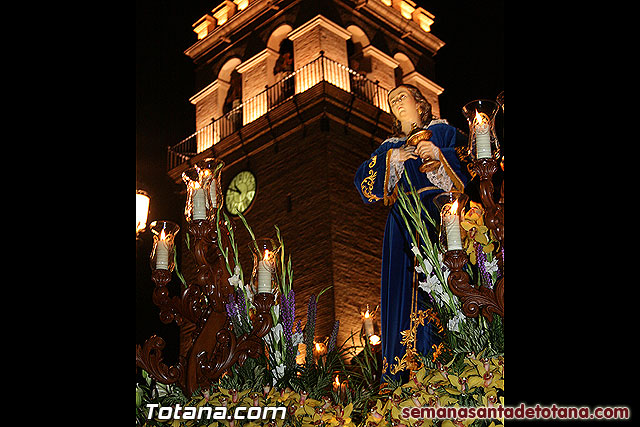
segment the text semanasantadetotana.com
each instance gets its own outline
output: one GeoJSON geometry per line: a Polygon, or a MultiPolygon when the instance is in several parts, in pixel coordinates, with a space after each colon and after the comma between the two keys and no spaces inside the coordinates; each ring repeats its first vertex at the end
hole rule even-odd
{"type": "Polygon", "coordinates": [[[492,419],[574,419],[578,420],[585,419],[630,419],[630,409],[624,406],[612,407],[595,407],[592,411],[589,407],[565,406],[558,406],[554,404],[547,406],[538,405],[528,406],[522,403],[516,407],[505,406],[479,407],[403,407],[400,415],[406,419],[410,418],[431,419],[467,419],[471,418],[492,419]]]}

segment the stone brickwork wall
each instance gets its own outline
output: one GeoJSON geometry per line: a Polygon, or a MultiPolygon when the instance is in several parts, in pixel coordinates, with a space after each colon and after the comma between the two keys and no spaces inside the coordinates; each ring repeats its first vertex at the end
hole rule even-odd
{"type": "MultiPolygon", "coordinates": [[[[358,166],[370,156],[371,150],[369,138],[355,134],[344,134],[342,127],[332,123],[328,127],[337,131],[323,131],[318,121],[307,126],[307,137],[297,133],[279,142],[277,153],[272,146],[251,157],[249,166],[244,161],[224,171],[225,185],[239,171],[249,168],[256,176],[258,184],[258,194],[254,203],[245,215],[257,237],[276,237],[274,224],[280,228],[285,244],[286,254],[292,257],[297,316],[305,325],[308,300],[311,295],[318,295],[325,287],[333,286],[320,297],[316,329],[316,337],[326,337],[330,334],[335,318],[341,321],[339,341],[344,342],[352,331],[359,332],[361,325],[359,309],[368,303],[373,308],[379,302],[382,241],[387,210],[384,206],[368,206],[363,203],[353,183],[354,174],[358,166]]],[[[253,262],[246,246],[249,242],[249,236],[241,222],[236,220],[237,234],[240,246],[245,253],[240,258],[246,276],[250,275],[253,262]]]]}

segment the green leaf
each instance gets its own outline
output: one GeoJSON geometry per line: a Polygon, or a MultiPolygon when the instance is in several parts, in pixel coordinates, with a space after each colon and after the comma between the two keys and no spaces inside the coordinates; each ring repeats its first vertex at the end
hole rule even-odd
{"type": "Polygon", "coordinates": [[[178,267],[177,252],[174,246],[174,252],[173,250],[174,256],[174,262],[175,270],[174,270],[177,276],[180,280],[185,288],[187,288],[187,284],[186,281],[183,276],[179,271],[178,267]]]}

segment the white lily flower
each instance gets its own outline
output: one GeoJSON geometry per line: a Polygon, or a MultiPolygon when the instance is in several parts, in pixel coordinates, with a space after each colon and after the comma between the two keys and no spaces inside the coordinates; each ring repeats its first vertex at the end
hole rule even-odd
{"type": "Polygon", "coordinates": [[[277,380],[283,377],[285,368],[284,364],[280,364],[274,369],[272,369],[273,382],[272,387],[273,385],[274,387],[277,382],[277,380]]]}
{"type": "Polygon", "coordinates": [[[292,345],[294,346],[298,346],[303,340],[303,333],[301,332],[297,332],[292,334],[292,345]]]}
{"type": "Polygon", "coordinates": [[[411,249],[412,253],[416,256],[421,256],[419,249],[419,248],[412,243],[411,244],[411,249]]]}
{"type": "Polygon", "coordinates": [[[426,274],[428,275],[432,273],[433,269],[433,267],[430,261],[430,260],[427,259],[425,263],[425,267],[427,270],[426,274]]]}
{"type": "Polygon", "coordinates": [[[494,273],[498,271],[498,262],[497,258],[496,258],[491,261],[485,263],[485,267],[486,271],[490,274],[494,273]]]}
{"type": "Polygon", "coordinates": [[[459,332],[458,323],[459,323],[459,319],[457,317],[453,317],[455,318],[449,320],[448,323],[448,329],[451,331],[459,332]]]}
{"type": "Polygon", "coordinates": [[[455,316],[455,317],[449,320],[448,323],[448,329],[457,332],[459,332],[459,328],[461,323],[465,320],[465,315],[460,311],[458,311],[455,316]]]}
{"type": "Polygon", "coordinates": [[[234,289],[238,287],[239,286],[243,286],[242,280],[240,278],[241,271],[239,266],[236,265],[234,269],[234,273],[228,280],[229,284],[234,287],[234,289]]]}

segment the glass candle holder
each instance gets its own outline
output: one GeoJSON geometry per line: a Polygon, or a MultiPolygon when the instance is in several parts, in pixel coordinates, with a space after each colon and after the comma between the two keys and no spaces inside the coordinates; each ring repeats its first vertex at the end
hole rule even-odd
{"type": "Polygon", "coordinates": [[[277,257],[279,250],[279,245],[272,239],[264,238],[252,241],[249,245],[253,255],[253,269],[251,279],[251,283],[254,290],[258,293],[273,293],[273,289],[277,287],[277,265],[278,267],[277,257]]]}
{"type": "Polygon", "coordinates": [[[362,328],[366,337],[372,345],[376,345],[380,342],[380,338],[379,334],[376,330],[375,323],[375,318],[377,314],[378,306],[373,312],[370,308],[369,304],[365,305],[367,306],[361,308],[360,311],[362,322],[362,328]]]}
{"type": "Polygon", "coordinates": [[[172,272],[175,266],[174,259],[175,237],[180,228],[176,223],[169,221],[155,221],[150,224],[150,229],[153,234],[153,246],[150,258],[150,263],[152,270],[168,270],[172,272]]]}
{"type": "Polygon", "coordinates": [[[464,207],[468,200],[468,196],[461,192],[454,191],[442,193],[434,197],[433,201],[440,211],[440,226],[439,239],[442,250],[445,251],[462,250],[463,234],[464,231],[460,224],[464,207]]]}
{"type": "Polygon", "coordinates": [[[187,195],[185,207],[185,217],[188,222],[195,220],[212,220],[215,218],[217,207],[223,203],[223,197],[221,188],[220,177],[224,162],[220,160],[212,158],[208,158],[196,163],[193,167],[183,172],[182,178],[187,187],[187,195]]]}
{"type": "Polygon", "coordinates": [[[498,139],[495,132],[495,116],[499,109],[499,104],[493,101],[481,99],[469,102],[462,109],[463,114],[467,119],[469,127],[469,138],[468,153],[473,160],[493,158],[500,159],[500,149],[498,139]]]}

